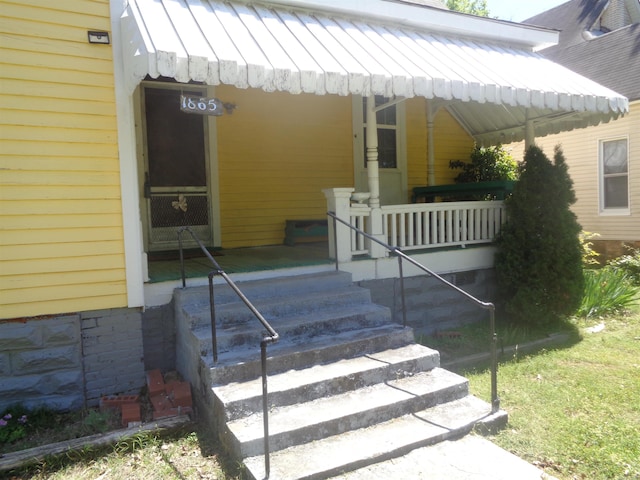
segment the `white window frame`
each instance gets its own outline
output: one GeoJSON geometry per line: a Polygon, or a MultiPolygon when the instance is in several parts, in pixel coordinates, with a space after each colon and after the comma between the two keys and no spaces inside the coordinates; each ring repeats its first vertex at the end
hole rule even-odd
{"type": "Polygon", "coordinates": [[[599,200],[599,210],[600,215],[630,215],[631,208],[630,203],[629,177],[630,173],[630,163],[629,140],[628,136],[617,136],[615,137],[603,138],[598,141],[598,159],[599,173],[598,178],[599,200]],[[626,173],[612,174],[604,174],[604,146],[606,142],[621,141],[626,142],[627,165],[627,169],[626,173]],[[626,177],[627,183],[627,207],[607,207],[605,204],[605,178],[622,177],[626,177]]]}

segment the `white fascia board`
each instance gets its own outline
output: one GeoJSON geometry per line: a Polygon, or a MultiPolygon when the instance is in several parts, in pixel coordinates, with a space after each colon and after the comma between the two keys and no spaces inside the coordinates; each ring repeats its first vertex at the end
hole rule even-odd
{"type": "MultiPolygon", "coordinates": [[[[322,13],[330,12],[353,16],[373,18],[400,25],[429,30],[433,32],[466,36],[489,41],[503,42],[528,48],[536,51],[557,44],[559,36],[558,31],[540,27],[456,12],[450,10],[410,5],[384,0],[265,0],[266,3],[279,7],[289,7],[315,11],[322,13]]],[[[249,3],[256,0],[235,0],[244,3],[249,3]]]]}

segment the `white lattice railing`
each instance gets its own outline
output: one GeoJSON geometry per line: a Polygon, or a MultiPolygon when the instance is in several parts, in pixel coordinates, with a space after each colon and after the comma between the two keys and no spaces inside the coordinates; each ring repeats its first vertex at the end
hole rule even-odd
{"type": "MultiPolygon", "coordinates": [[[[390,245],[399,247],[405,250],[487,243],[492,242],[506,218],[503,201],[471,201],[469,202],[455,202],[427,203],[385,206],[381,207],[384,241],[390,245]]],[[[369,209],[358,206],[350,208],[350,223],[366,232],[370,213],[369,209]]],[[[365,238],[351,231],[351,254],[356,255],[367,253],[365,238]]]]}

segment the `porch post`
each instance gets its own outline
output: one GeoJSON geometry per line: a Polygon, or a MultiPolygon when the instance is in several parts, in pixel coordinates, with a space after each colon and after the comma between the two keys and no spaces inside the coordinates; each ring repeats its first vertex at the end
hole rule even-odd
{"type": "MultiPolygon", "coordinates": [[[[330,258],[337,258],[338,262],[346,262],[351,261],[351,239],[350,230],[347,226],[337,222],[336,229],[336,235],[334,236],[334,227],[332,219],[328,220],[329,254],[330,258]],[[334,245],[334,237],[337,245],[334,245]]],[[[322,190],[327,200],[327,210],[334,212],[337,217],[350,224],[350,197],[356,188],[330,188],[322,190]]]]}
{"type": "Polygon", "coordinates": [[[367,100],[366,123],[366,148],[367,166],[368,184],[370,195],[369,202],[370,208],[376,208],[380,207],[379,178],[378,149],[377,122],[375,107],[375,96],[370,94],[367,100]]]}
{"type": "MultiPolygon", "coordinates": [[[[377,120],[375,107],[375,97],[372,93],[367,100],[366,123],[366,145],[367,167],[368,179],[370,196],[369,203],[371,209],[369,227],[369,234],[377,238],[381,241],[384,241],[382,222],[382,212],[380,206],[380,193],[379,174],[377,120]]],[[[386,250],[381,246],[375,242],[368,241],[369,255],[373,258],[380,258],[385,256],[386,250]]]]}
{"type": "Polygon", "coordinates": [[[427,184],[431,186],[435,185],[435,159],[434,136],[434,119],[437,108],[432,103],[432,101],[426,100],[427,134],[427,184]]]}

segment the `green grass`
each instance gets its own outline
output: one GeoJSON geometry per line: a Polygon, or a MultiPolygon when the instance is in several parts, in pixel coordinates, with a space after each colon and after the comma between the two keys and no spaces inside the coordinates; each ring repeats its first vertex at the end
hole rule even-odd
{"type": "Polygon", "coordinates": [[[14,405],[0,413],[0,419],[11,417],[0,424],[0,454],[27,449],[41,445],[102,433],[121,427],[118,416],[110,412],[101,412],[95,409],[85,409],[68,412],[57,412],[47,408],[29,410],[20,405],[14,405]]]}
{"type": "MultiPolygon", "coordinates": [[[[498,384],[501,407],[509,413],[509,426],[491,438],[495,443],[563,480],[586,479],[590,480],[640,478],[640,312],[630,315],[604,318],[591,323],[581,320],[575,321],[582,330],[582,340],[565,348],[557,348],[519,357],[499,365],[498,384]],[[604,323],[604,330],[591,334],[585,329],[594,323],[604,323]]],[[[470,381],[472,392],[488,400],[489,376],[487,370],[479,372],[463,372],[470,381]]]]}
{"type": "MultiPolygon", "coordinates": [[[[439,351],[443,366],[451,361],[472,355],[489,352],[491,345],[491,338],[488,318],[484,320],[470,324],[431,334],[416,335],[417,342],[439,351]]],[[[498,319],[496,325],[498,358],[511,358],[512,354],[507,352],[507,347],[516,347],[533,341],[547,339],[552,335],[562,333],[575,342],[579,336],[576,327],[570,321],[551,327],[533,327],[521,325],[511,325],[498,319]]]]}
{"type": "Polygon", "coordinates": [[[153,433],[141,433],[131,438],[118,442],[111,446],[85,450],[47,459],[29,467],[9,472],[0,473],[0,478],[47,480],[84,480],[90,478],[105,480],[136,480],[140,479],[195,480],[207,479],[226,480],[240,480],[242,471],[239,466],[224,456],[219,455],[220,448],[208,432],[183,429],[164,437],[153,433]]]}

